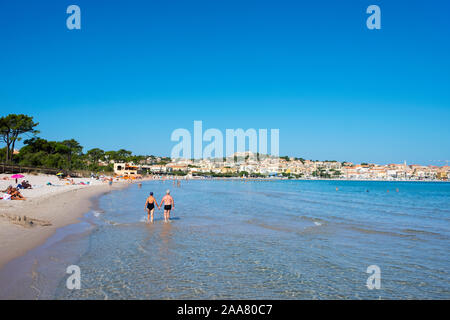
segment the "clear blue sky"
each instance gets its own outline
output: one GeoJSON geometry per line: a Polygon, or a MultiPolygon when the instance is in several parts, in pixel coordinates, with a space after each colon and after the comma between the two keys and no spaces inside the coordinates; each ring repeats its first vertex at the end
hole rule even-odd
{"type": "Polygon", "coordinates": [[[386,163],[406,160],[410,163],[445,164],[428,161],[450,159],[450,1],[384,1],[378,0],[304,1],[185,0],[181,1],[114,1],[82,0],[28,1],[16,0],[0,2],[0,114],[23,113],[33,115],[40,123],[41,137],[53,140],[75,138],[87,149],[99,147],[105,150],[125,148],[135,153],[168,155],[175,143],[170,141],[170,133],[177,128],[193,129],[193,120],[202,120],[205,128],[280,128],[280,154],[312,159],[386,163]],[[366,28],[366,9],[372,3],[381,7],[382,29],[371,31],[366,28]],[[81,7],[82,29],[70,31],[66,27],[66,9],[72,3],[81,7]]]}

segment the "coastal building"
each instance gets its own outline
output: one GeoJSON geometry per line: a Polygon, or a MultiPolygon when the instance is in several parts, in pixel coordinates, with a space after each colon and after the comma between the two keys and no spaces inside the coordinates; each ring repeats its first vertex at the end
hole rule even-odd
{"type": "Polygon", "coordinates": [[[188,170],[188,165],[183,163],[177,164],[171,163],[166,165],[166,172],[171,172],[178,171],[187,172],[188,170]]]}
{"type": "Polygon", "coordinates": [[[444,180],[450,180],[450,166],[444,166],[442,167],[437,169],[437,176],[436,174],[437,179],[444,180]]]}
{"type": "MultiPolygon", "coordinates": [[[[223,167],[219,169],[219,172],[225,174],[232,174],[237,172],[238,170],[235,168],[227,167],[223,167]]],[[[242,171],[248,171],[246,170],[239,170],[242,171]]]]}
{"type": "Polygon", "coordinates": [[[138,173],[138,167],[131,163],[114,163],[114,172],[116,175],[123,176],[128,176],[137,175],[138,173]]]}
{"type": "Polygon", "coordinates": [[[166,173],[167,171],[167,169],[165,165],[152,165],[149,167],[149,171],[152,173],[166,173]]]}
{"type": "Polygon", "coordinates": [[[381,165],[370,163],[354,164],[350,162],[328,161],[317,161],[283,157],[281,158],[259,155],[259,159],[255,158],[253,153],[236,153],[224,161],[221,159],[195,159],[195,161],[183,159],[173,159],[170,163],[156,167],[152,167],[151,172],[163,173],[178,170],[194,175],[200,175],[204,174],[208,175],[212,173],[221,174],[234,174],[244,171],[249,173],[249,175],[256,174],[266,176],[278,176],[301,177],[305,179],[332,178],[364,180],[450,180],[450,166],[445,166],[441,167],[416,165],[407,165],[406,163],[381,165]],[[239,161],[234,161],[237,157],[239,161]]]}
{"type": "Polygon", "coordinates": [[[385,168],[377,166],[370,168],[369,173],[371,178],[374,179],[379,180],[386,179],[387,177],[387,172],[385,168]]]}

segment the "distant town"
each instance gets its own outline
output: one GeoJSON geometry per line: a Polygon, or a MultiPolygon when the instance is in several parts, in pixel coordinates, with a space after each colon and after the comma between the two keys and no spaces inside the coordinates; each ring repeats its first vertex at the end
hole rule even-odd
{"type": "Polygon", "coordinates": [[[43,172],[47,173],[63,171],[77,176],[100,175],[130,176],[137,175],[168,175],[188,177],[261,178],[296,179],[334,179],[357,180],[398,180],[421,181],[448,181],[450,177],[450,168],[448,164],[444,166],[438,166],[402,163],[398,164],[384,164],[364,163],[356,164],[351,162],[307,160],[302,158],[285,156],[281,157],[249,152],[238,152],[225,158],[190,159],[161,157],[150,155],[134,155],[131,151],[123,149],[105,151],[99,148],[94,148],[83,152],[83,146],[74,139],[68,139],[61,141],[50,141],[36,135],[41,132],[35,129],[40,124],[34,121],[33,117],[22,114],[10,114],[0,118],[0,139],[5,145],[0,151],[0,168],[3,172],[12,171],[43,172]],[[20,150],[15,148],[15,143],[26,137],[20,150]]]}
{"type": "Polygon", "coordinates": [[[231,177],[264,178],[307,179],[332,179],[355,180],[398,180],[433,181],[437,180],[448,181],[450,177],[450,166],[428,166],[404,163],[398,164],[387,164],[383,165],[371,163],[354,164],[350,162],[306,160],[302,158],[263,156],[249,152],[235,153],[232,157],[221,159],[178,159],[151,156],[136,163],[114,162],[114,173],[118,175],[130,175],[142,173],[149,174],[164,174],[193,177],[199,176],[206,177],[231,177]]]}

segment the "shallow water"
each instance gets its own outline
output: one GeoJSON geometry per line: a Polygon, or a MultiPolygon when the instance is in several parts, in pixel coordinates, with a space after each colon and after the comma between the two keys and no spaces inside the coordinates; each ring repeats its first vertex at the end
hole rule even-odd
{"type": "MultiPolygon", "coordinates": [[[[85,217],[83,233],[54,240],[38,255],[34,254],[34,284],[40,291],[39,298],[76,299],[264,299],[450,299],[449,257],[448,252],[450,241],[450,183],[330,181],[183,181],[179,189],[170,182],[151,181],[117,192],[112,192],[100,198],[99,208],[85,217]],[[144,204],[147,193],[154,191],[158,202],[167,188],[171,188],[176,207],[170,223],[162,222],[162,211],[156,210],[155,224],[145,224],[146,214],[144,204]],[[81,269],[82,290],[67,290],[65,269],[68,264],[77,264],[81,269]],[[375,264],[381,268],[381,289],[369,290],[366,285],[367,277],[366,268],[375,264]],[[51,279],[52,286],[44,279],[51,279]]],[[[24,287],[13,297],[24,296],[29,288],[24,287]]]]}

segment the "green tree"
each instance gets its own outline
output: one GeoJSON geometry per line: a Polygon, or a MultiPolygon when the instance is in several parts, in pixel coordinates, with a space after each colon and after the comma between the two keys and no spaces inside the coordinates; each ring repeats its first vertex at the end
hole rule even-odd
{"type": "Polygon", "coordinates": [[[0,117],[0,136],[6,145],[6,162],[12,161],[14,149],[16,142],[21,140],[21,135],[28,133],[34,135],[40,132],[34,129],[39,123],[35,123],[32,117],[22,114],[10,114],[5,117],[0,117]]]}
{"type": "Polygon", "coordinates": [[[102,149],[98,148],[94,148],[89,150],[88,150],[86,154],[90,162],[97,165],[99,161],[103,159],[105,155],[105,153],[102,149]]]}
{"type": "Polygon", "coordinates": [[[4,159],[6,156],[6,147],[2,148],[0,148],[0,159],[4,159]]]}
{"type": "Polygon", "coordinates": [[[76,140],[72,139],[68,140],[65,140],[58,144],[58,153],[62,153],[66,155],[68,164],[68,168],[71,169],[72,167],[72,158],[75,156],[80,156],[83,148],[76,140]]]}
{"type": "Polygon", "coordinates": [[[117,152],[115,151],[106,151],[105,154],[105,159],[107,159],[109,161],[116,161],[117,156],[117,152]]]}
{"type": "Polygon", "coordinates": [[[53,154],[57,153],[58,145],[59,143],[55,141],[48,141],[44,139],[37,137],[33,137],[32,139],[28,139],[24,141],[24,147],[22,147],[20,151],[19,156],[20,158],[20,154],[29,153],[35,153],[40,151],[44,151],[44,152],[49,154],[53,154]]]}
{"type": "Polygon", "coordinates": [[[245,171],[240,171],[238,175],[239,176],[241,177],[244,176],[248,177],[249,176],[249,172],[245,171]]]}
{"type": "Polygon", "coordinates": [[[61,168],[68,167],[67,154],[70,150],[66,145],[56,141],[48,141],[38,137],[34,137],[31,139],[24,140],[24,147],[22,147],[17,158],[20,164],[26,166],[41,166],[53,168],[61,168]]]}
{"type": "Polygon", "coordinates": [[[119,161],[126,162],[128,161],[132,154],[132,152],[124,149],[121,149],[117,151],[117,156],[119,161]]]}
{"type": "Polygon", "coordinates": [[[116,162],[128,162],[132,154],[132,152],[124,149],[121,149],[117,151],[109,151],[105,152],[105,156],[108,160],[112,160],[116,162]]]}

